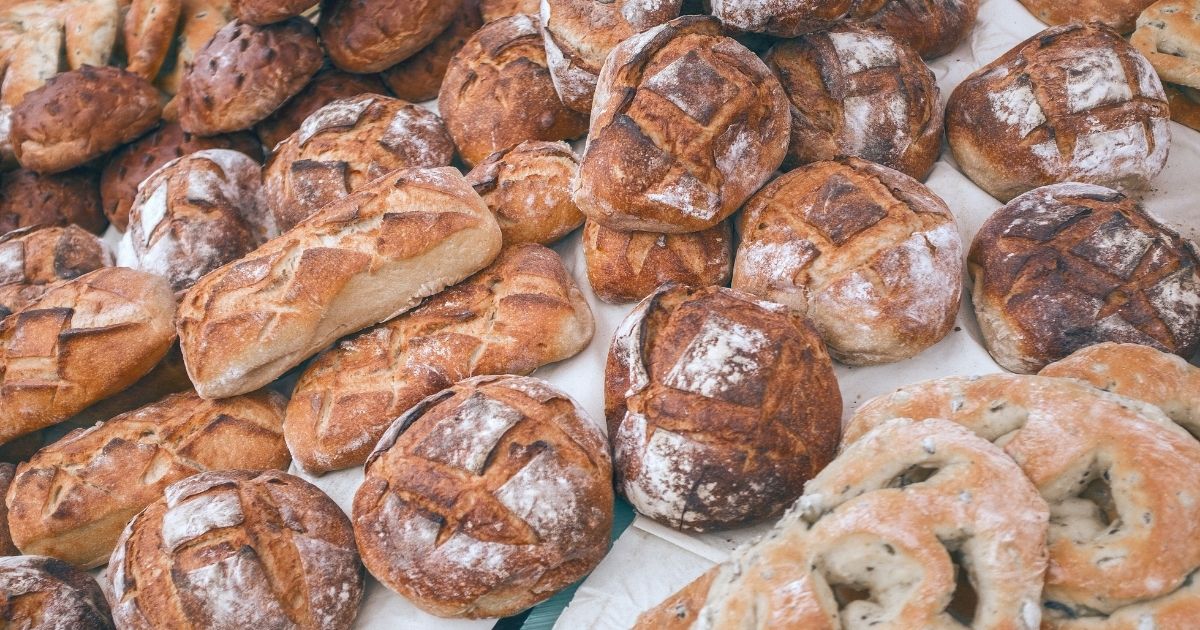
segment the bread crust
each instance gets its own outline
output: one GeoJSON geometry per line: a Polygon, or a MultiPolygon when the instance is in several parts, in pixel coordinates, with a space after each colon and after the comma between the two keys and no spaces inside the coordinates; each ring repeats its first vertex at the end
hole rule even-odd
{"type": "Polygon", "coordinates": [[[239,20],[245,23],[255,25],[265,25],[285,20],[289,18],[299,16],[309,9],[318,4],[318,0],[232,0],[231,4],[235,14],[239,20]]]}
{"type": "MultiPolygon", "coordinates": [[[[0,501],[0,556],[17,556],[22,554],[13,543],[8,524],[8,508],[0,501]]],[[[5,462],[0,464],[0,491],[7,493],[8,489],[12,483],[15,471],[15,464],[5,462]]]]}
{"type": "Polygon", "coordinates": [[[173,54],[168,54],[154,82],[164,92],[171,95],[177,94],[187,68],[194,64],[197,55],[221,28],[234,19],[234,14],[229,0],[182,0],[180,15],[176,31],[173,54]]]}
{"type": "Polygon", "coordinates": [[[431,42],[417,53],[395,65],[381,72],[381,77],[393,94],[402,99],[414,102],[423,102],[436,99],[441,85],[452,58],[460,50],[471,35],[482,27],[485,21],[480,17],[479,0],[461,0],[461,8],[448,27],[431,42]]]}
{"type": "Polygon", "coordinates": [[[81,169],[55,174],[42,174],[24,168],[5,173],[0,182],[0,234],[20,228],[54,226],[74,224],[92,233],[101,234],[106,227],[106,222],[101,211],[96,172],[89,169],[81,169]]]}
{"type": "Polygon", "coordinates": [[[297,130],[309,115],[333,101],[366,93],[386,95],[388,90],[379,76],[348,73],[334,67],[326,67],[316,74],[304,89],[267,118],[256,125],[254,131],[269,150],[273,150],[277,145],[297,130]]]}
{"type": "Polygon", "coordinates": [[[539,12],[540,0],[480,0],[480,7],[484,23],[521,14],[536,16],[539,12]]]}
{"type": "Polygon", "coordinates": [[[1149,61],[1163,81],[1200,90],[1200,21],[1194,18],[1200,10],[1200,4],[1194,0],[1160,0],[1147,8],[1137,19],[1137,29],[1129,40],[1149,61]]]}
{"type": "Polygon", "coordinates": [[[329,56],[335,65],[349,72],[366,73],[382,71],[410,57],[435,40],[451,23],[459,9],[460,0],[363,0],[352,2],[337,0],[323,0],[319,28],[329,56]]]}
{"type": "Polygon", "coordinates": [[[13,627],[30,628],[69,628],[81,630],[111,630],[113,626],[109,606],[100,587],[91,576],[55,559],[41,556],[0,557],[0,595],[4,602],[3,609],[4,617],[13,627]]]}
{"type": "Polygon", "coordinates": [[[827,28],[842,21],[861,0],[710,0],[713,15],[732,28],[740,31],[765,34],[778,37],[791,38],[827,28]]]}
{"type": "Polygon", "coordinates": [[[870,0],[859,4],[851,13],[850,18],[853,22],[880,28],[913,48],[924,58],[933,59],[950,53],[964,40],[974,27],[979,8],[979,0],[870,0]]]}
{"type": "Polygon", "coordinates": [[[1122,34],[1131,32],[1139,15],[1156,0],[1081,0],[1074,2],[1059,2],[1055,0],[1019,0],[1038,19],[1050,25],[1064,25],[1070,23],[1100,22],[1122,34]]]}
{"type": "Polygon", "coordinates": [[[123,41],[128,61],[125,69],[151,82],[155,79],[169,52],[182,10],[182,0],[131,0],[123,21],[123,41]]]}
{"type": "Polygon", "coordinates": [[[466,175],[468,181],[496,216],[507,244],[530,242],[551,245],[583,224],[584,218],[571,198],[571,184],[578,169],[578,159],[569,145],[562,142],[527,141],[509,149],[498,151],[489,156],[466,175]]]}
{"type": "Polygon", "coordinates": [[[114,265],[113,254],[103,240],[75,225],[63,227],[26,228],[9,232],[0,237],[0,317],[5,317],[39,297],[54,283],[72,279],[94,270],[114,265]]]}
{"type": "Polygon", "coordinates": [[[1167,84],[1165,88],[1171,111],[1172,120],[1193,129],[1200,130],[1200,90],[1167,84]]]}
{"type": "Polygon", "coordinates": [[[695,287],[724,286],[729,283],[733,258],[733,235],[729,220],[701,232],[678,234],[665,234],[649,232],[624,232],[608,229],[590,219],[585,225],[582,238],[589,282],[597,297],[606,302],[617,304],[636,302],[647,297],[663,284],[672,283],[695,287]]]}

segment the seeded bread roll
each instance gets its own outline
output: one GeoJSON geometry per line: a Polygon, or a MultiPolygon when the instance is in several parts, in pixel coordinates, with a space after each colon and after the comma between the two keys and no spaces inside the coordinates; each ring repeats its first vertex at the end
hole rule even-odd
{"type": "Polygon", "coordinates": [[[110,630],[114,628],[108,604],[100,587],[92,577],[58,560],[40,556],[0,557],[0,618],[4,619],[6,626],[26,630],[110,630]]]}
{"type": "Polygon", "coordinates": [[[464,162],[473,167],[496,151],[506,149],[527,140],[571,140],[584,135],[587,127],[587,116],[568,109],[559,98],[548,70],[546,54],[536,19],[527,15],[519,15],[488,23],[473,35],[451,60],[439,93],[439,109],[464,162]]]}
{"type": "Polygon", "coordinates": [[[460,50],[471,35],[482,27],[484,20],[480,17],[479,0],[461,0],[461,8],[448,27],[429,44],[412,56],[383,71],[380,76],[390,89],[397,97],[413,102],[422,102],[436,99],[451,59],[460,50]]]}
{"type": "Polygon", "coordinates": [[[466,178],[496,216],[506,244],[531,242],[549,245],[567,235],[583,223],[584,218],[571,198],[571,184],[578,167],[578,159],[568,144],[560,142],[526,141],[512,148],[494,153],[468,173],[466,178]]]}
{"type": "Polygon", "coordinates": [[[253,25],[265,25],[285,20],[292,17],[299,16],[317,4],[317,0],[232,0],[232,5],[234,12],[239,20],[245,23],[253,25]]]}
{"type": "Polygon", "coordinates": [[[319,29],[330,58],[335,65],[349,72],[362,73],[380,72],[412,56],[429,44],[450,26],[463,0],[324,0],[320,14],[319,29]]]}
{"type": "Polygon", "coordinates": [[[364,481],[354,497],[353,522],[365,564],[374,576],[424,610],[440,616],[476,618],[509,616],[545,600],[595,568],[607,549],[613,513],[612,468],[600,427],[567,395],[539,379],[516,376],[487,376],[470,379],[422,401],[394,422],[366,463],[364,481]]]}
{"type": "Polygon", "coordinates": [[[1059,184],[1038,189],[1018,197],[992,215],[975,236],[967,263],[974,281],[973,302],[987,349],[1004,368],[1020,373],[1031,373],[1084,347],[1102,342],[1139,343],[1189,358],[1200,346],[1200,265],[1195,244],[1184,239],[1143,210],[1137,202],[1111,190],[1086,184],[1059,184]]]}
{"type": "Polygon", "coordinates": [[[1020,0],[1023,5],[1040,20],[1050,25],[1064,25],[1069,23],[1100,22],[1122,33],[1128,33],[1133,30],[1138,16],[1156,0],[1081,0],[1074,2],[1063,2],[1055,0],[1020,0]]]}
{"type": "Polygon", "coordinates": [[[98,234],[103,232],[107,225],[101,207],[97,173],[89,169],[81,169],[55,174],[40,174],[30,170],[20,169],[2,174],[0,178],[0,234],[20,228],[74,224],[90,232],[98,234]]]}
{"type": "Polygon", "coordinates": [[[948,54],[964,40],[974,27],[979,8],[979,0],[876,0],[859,4],[852,11],[849,18],[852,22],[882,29],[900,41],[910,46],[926,59],[932,59],[948,54]]]}
{"type": "Polygon", "coordinates": [[[516,15],[537,15],[539,12],[540,0],[480,0],[480,7],[484,23],[516,15]]]}
{"type": "Polygon", "coordinates": [[[585,224],[582,238],[589,282],[597,297],[608,303],[629,303],[644,299],[665,283],[675,283],[695,287],[724,286],[729,283],[733,258],[733,238],[728,220],[701,232],[678,234],[665,234],[649,232],[626,232],[611,230],[591,220],[585,224]]]}
{"type": "Polygon", "coordinates": [[[39,297],[54,283],[72,279],[99,268],[113,266],[113,256],[106,242],[73,224],[66,227],[26,228],[10,232],[0,237],[0,317],[5,317],[39,297]]]}
{"type": "Polygon", "coordinates": [[[277,146],[264,171],[264,192],[267,205],[282,230],[290,229],[323,207],[348,195],[381,176],[401,168],[434,167],[448,166],[453,158],[454,146],[439,117],[432,112],[405,101],[375,94],[362,94],[331,102],[312,113],[293,134],[277,146]]]}
{"type": "Polygon", "coordinates": [[[387,95],[387,88],[377,75],[364,75],[348,73],[332,67],[327,67],[316,74],[302,91],[264,120],[256,125],[254,131],[269,150],[273,150],[277,145],[295,132],[309,115],[333,101],[365,94],[387,95]]]}

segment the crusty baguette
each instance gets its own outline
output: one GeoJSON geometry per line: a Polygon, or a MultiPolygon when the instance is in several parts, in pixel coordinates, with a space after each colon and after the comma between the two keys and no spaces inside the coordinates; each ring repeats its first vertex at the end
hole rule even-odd
{"type": "Polygon", "coordinates": [[[281,432],[285,400],[279,395],[266,390],[220,401],[207,401],[190,392],[176,394],[86,430],[78,430],[38,452],[31,460],[20,464],[6,498],[14,543],[26,554],[50,555],[85,569],[105,564],[123,528],[134,515],[159,497],[169,484],[203,471],[234,469],[285,469],[290,460],[281,432]]]}
{"type": "Polygon", "coordinates": [[[330,204],[295,228],[238,260],[205,276],[183,296],[177,325],[185,364],[199,394],[206,398],[228,397],[260,388],[339,338],[414,308],[422,299],[460,281],[489,264],[501,249],[501,233],[497,222],[480,197],[454,168],[400,170],[378,179],[340,201],[330,204]]]}

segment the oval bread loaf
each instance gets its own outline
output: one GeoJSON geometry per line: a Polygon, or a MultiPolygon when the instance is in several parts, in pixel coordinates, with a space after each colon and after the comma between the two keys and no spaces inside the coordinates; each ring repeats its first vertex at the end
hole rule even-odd
{"type": "Polygon", "coordinates": [[[113,256],[107,244],[101,239],[75,225],[65,227],[27,228],[12,231],[0,238],[0,318],[20,309],[43,294],[53,283],[74,278],[103,267],[113,266],[113,256]]]}

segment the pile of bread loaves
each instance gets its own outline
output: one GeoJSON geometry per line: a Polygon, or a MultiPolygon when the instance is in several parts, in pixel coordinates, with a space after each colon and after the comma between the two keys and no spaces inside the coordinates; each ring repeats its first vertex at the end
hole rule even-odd
{"type": "Polygon", "coordinates": [[[1021,2],[1052,26],[964,79],[944,104],[927,60],[951,52],[975,26],[980,0],[323,0],[49,0],[0,2],[0,469],[0,618],[15,628],[351,628],[369,574],[426,611],[445,617],[503,617],[532,607],[589,573],[606,554],[617,493],[643,515],[684,532],[720,531],[781,518],[771,533],[641,618],[644,628],[790,627],[1185,628],[1200,624],[1200,372],[1182,361],[1200,349],[1200,251],[1136,201],[1167,163],[1171,118],[1200,129],[1200,0],[1021,2]],[[987,350],[1011,375],[924,382],[867,403],[846,428],[834,361],[853,366],[906,361],[945,338],[958,314],[965,275],[987,350]],[[583,352],[596,329],[590,305],[554,244],[580,228],[588,283],[599,300],[635,305],[612,338],[603,377],[606,424],[593,419],[567,394],[529,373],[583,352]],[[1003,205],[966,247],[949,206],[924,184],[946,139],[962,172],[1003,205]],[[285,472],[293,463],[313,476],[358,466],[364,473],[348,515],[316,486],[285,472]],[[84,570],[105,566],[101,588],[84,570]]]}

